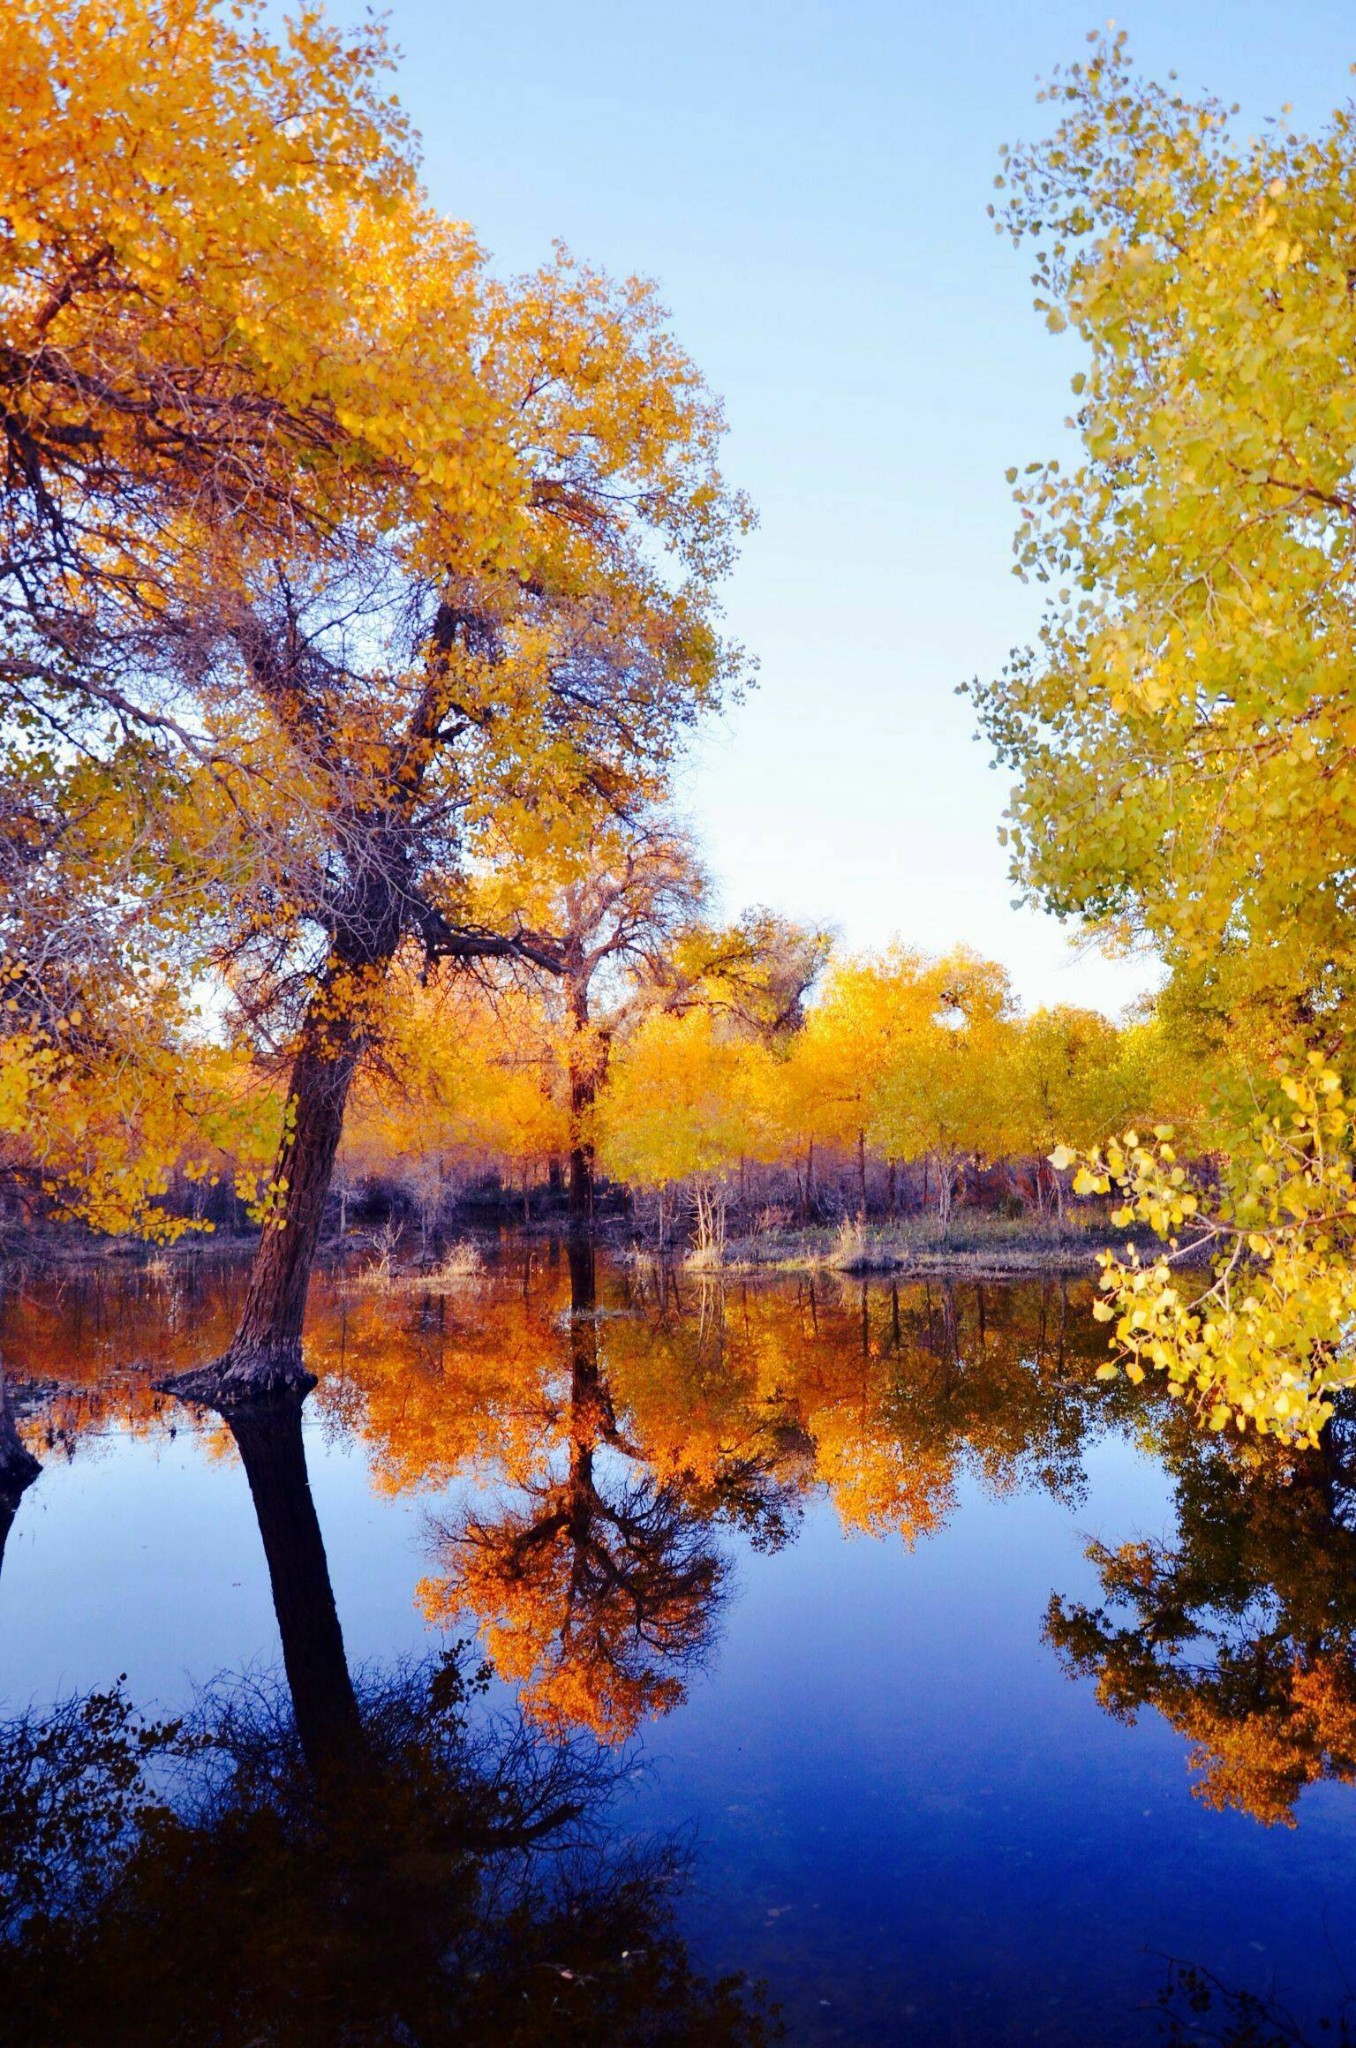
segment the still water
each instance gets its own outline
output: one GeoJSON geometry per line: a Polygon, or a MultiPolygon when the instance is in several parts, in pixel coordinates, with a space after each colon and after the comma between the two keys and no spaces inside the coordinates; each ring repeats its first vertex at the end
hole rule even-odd
{"type": "Polygon", "coordinates": [[[11,1858],[0,2039],[22,1983],[22,2039],[176,2041],[760,2042],[1096,2044],[1156,2042],[1169,1957],[1290,2007],[1306,2030],[1339,2011],[1356,1966],[1356,1540],[1341,1463],[1255,1464],[1230,1443],[1196,1435],[1169,1401],[1093,1375],[1103,1355],[1085,1283],[714,1281],[606,1265],[508,1239],[483,1273],[375,1287],[332,1273],[314,1283],[307,1353],[320,1382],[300,1413],[235,1428],[155,1395],[154,1377],[224,1349],[244,1274],[226,1261],[9,1275],[0,1320],[10,1405],[42,1471],[8,1499],[0,1590],[1,1851],[11,1858]],[[128,1807],[126,1759],[137,1744],[150,1818],[128,1807]],[[322,1822],[298,1788],[318,1771],[331,1800],[322,1822]],[[136,1732],[187,1711],[196,1749],[180,1735],[136,1732]],[[37,2037],[42,1998],[71,2009],[37,2037]],[[352,1818],[380,1783],[381,1822],[352,1818]]]}

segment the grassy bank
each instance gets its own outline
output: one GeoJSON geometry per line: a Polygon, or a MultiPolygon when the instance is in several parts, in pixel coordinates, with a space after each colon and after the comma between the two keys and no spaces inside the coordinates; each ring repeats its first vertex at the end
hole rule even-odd
{"type": "MultiPolygon", "coordinates": [[[[858,1275],[963,1272],[998,1275],[1034,1272],[1092,1272],[1098,1253],[1110,1245],[1123,1248],[1127,1236],[1096,1214],[1074,1214],[1059,1222],[1028,1217],[1008,1218],[979,1212],[955,1215],[945,1230],[934,1216],[875,1226],[851,1223],[776,1230],[729,1238],[720,1252],[691,1252],[684,1262],[690,1269],[740,1273],[826,1271],[858,1275]]],[[[1153,1238],[1142,1247],[1148,1253],[1159,1245],[1153,1238]]]]}

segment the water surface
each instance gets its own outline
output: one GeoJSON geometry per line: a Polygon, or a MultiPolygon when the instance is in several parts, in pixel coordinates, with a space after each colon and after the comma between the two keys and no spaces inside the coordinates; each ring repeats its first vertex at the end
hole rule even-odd
{"type": "MultiPolygon", "coordinates": [[[[1093,1376],[1103,1354],[1082,1283],[887,1285],[804,1279],[731,1285],[570,1261],[551,1246],[506,1243],[483,1277],[376,1289],[330,1274],[315,1285],[307,1352],[321,1382],[303,1410],[304,1457],[324,1551],[308,1580],[280,1593],[260,1540],[292,1510],[245,1468],[228,1427],[155,1395],[152,1378],[224,1347],[244,1276],[226,1261],[11,1275],[0,1330],[12,1404],[43,1471],[17,1504],[0,1575],[3,1711],[36,1710],[124,1679],[128,1700],[170,1714],[222,1672],[258,1676],[279,1663],[279,1618],[295,1647],[333,1590],[349,1670],[373,1680],[450,1642],[475,1641],[493,1676],[477,1714],[523,1713],[533,1741],[597,1743],[622,1766],[602,1823],[614,1844],[686,1843],[689,1867],[673,1911],[693,1972],[763,1979],[793,2042],[1149,2043],[1169,1955],[1289,2003],[1308,2024],[1337,2009],[1356,1966],[1356,1550],[1340,1468],[1252,1466],[1235,1446],[1196,1437],[1170,1402],[1093,1376]]],[[[289,1653],[289,1675],[325,1664],[324,1642],[289,1653]]]]}

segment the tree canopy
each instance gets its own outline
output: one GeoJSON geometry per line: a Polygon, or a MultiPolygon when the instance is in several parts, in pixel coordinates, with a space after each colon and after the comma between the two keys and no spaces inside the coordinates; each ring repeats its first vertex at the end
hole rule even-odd
{"type": "MultiPolygon", "coordinates": [[[[1221,1206],[1208,1203],[1222,1256],[1210,1288],[1186,1300],[1164,1260],[1108,1262],[1106,1313],[1133,1371],[1157,1365],[1214,1420],[1310,1437],[1331,1413],[1330,1394],[1351,1378],[1348,1309],[1356,1244],[1345,1095],[1350,1085],[1354,923],[1350,847],[1356,774],[1351,706],[1353,321],[1350,222],[1356,183],[1356,111],[1343,107],[1317,137],[1296,134],[1284,118],[1244,142],[1223,105],[1134,77],[1120,34],[1056,77],[1044,95],[1058,117],[1045,141],[1007,153],[1001,225],[1035,250],[1037,305],[1053,331],[1074,330],[1085,354],[1074,380],[1078,458],[1031,465],[1019,488],[1018,568],[1050,593],[1039,641],[974,696],[998,758],[1019,771],[1010,814],[1014,872],[1051,910],[1158,949],[1173,970],[1175,1010],[1229,1055],[1238,1078],[1221,1092],[1217,1127],[1233,1157],[1221,1206]]],[[[1123,1220],[1149,1221],[1170,1237],[1202,1209],[1168,1121],[1091,1161],[1081,1185],[1124,1189],[1123,1220]]]]}

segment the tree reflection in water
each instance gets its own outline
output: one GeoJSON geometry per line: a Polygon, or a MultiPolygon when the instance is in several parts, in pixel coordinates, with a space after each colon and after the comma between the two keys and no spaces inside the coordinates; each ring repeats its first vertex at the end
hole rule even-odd
{"type": "Polygon", "coordinates": [[[1311,2031],[1275,1997],[1227,1984],[1198,1966],[1171,1960],[1159,1999],[1159,2038],[1163,2048],[1263,2048],[1320,2048],[1356,2048],[1356,1992],[1349,1992],[1337,2014],[1322,2016],[1311,2031]]]}
{"type": "Polygon", "coordinates": [[[144,2044],[252,2044],[531,2043],[760,2044],[777,2032],[734,1979],[709,1984],[693,1973],[670,1916],[683,1858],[668,1844],[608,1850],[603,1818],[621,1768],[589,1740],[559,1741],[471,1710],[477,1680],[460,1654],[353,1684],[306,1472],[298,1398],[237,1407],[227,1418],[244,1462],[264,1544],[284,1653],[286,1692],[265,1680],[217,1681],[183,1720],[145,1721],[117,1688],[14,1719],[0,1731],[0,2039],[144,2044]]]}
{"type": "Polygon", "coordinates": [[[440,1548],[448,1563],[446,1577],[425,1580],[420,1592],[429,1618],[442,1622],[467,1613],[479,1620],[487,1649],[501,1675],[519,1682],[522,1706],[533,1719],[556,1731],[583,1725],[608,1742],[624,1739],[647,1717],[669,1710],[684,1697],[684,1676],[707,1652],[727,1567],[709,1539],[711,1515],[694,1513],[676,1476],[657,1479],[642,1449],[621,1431],[600,1356],[594,1255],[590,1246],[571,1243],[567,1388],[536,1468],[524,1476],[521,1501],[492,1516],[474,1508],[441,1530],[440,1548]]]}
{"type": "MultiPolygon", "coordinates": [[[[540,1728],[619,1739],[682,1699],[693,1668],[710,1654],[730,1576],[731,1535],[774,1549],[791,1539],[804,1504],[827,1498],[844,1527],[914,1544],[944,1527],[965,1480],[997,1496],[1034,1488],[1076,1505],[1087,1446],[1111,1429],[1129,1430],[1165,1461],[1179,1491],[1179,1529],[1171,1542],[1094,1550],[1106,1594],[1100,1607],[1052,1601],[1047,1632],[1071,1672],[1096,1678],[1105,1704],[1125,1717],[1153,1704],[1191,1741],[1205,1799],[1284,1822],[1309,1782],[1356,1779],[1356,1560],[1351,1481],[1338,1446],[1299,1460],[1200,1435],[1154,1388],[1095,1382],[1102,1344],[1081,1284],[989,1285],[979,1281],[872,1285],[827,1277],[760,1286],[642,1268],[596,1272],[579,1245],[568,1259],[526,1246],[477,1281],[411,1280],[386,1293],[320,1279],[309,1341],[323,1415],[365,1441],[376,1486],[394,1494],[458,1487],[462,1511],[446,1516],[422,1600],[433,1619],[470,1622],[540,1728]]],[[[207,1270],[164,1281],[101,1276],[88,1304],[55,1313],[32,1287],[8,1305],[8,1322],[32,1380],[60,1381],[43,1402],[48,1432],[72,1453],[90,1425],[160,1430],[173,1415],[149,1393],[149,1375],[108,1376],[108,1349],[161,1320],[153,1341],[172,1362],[192,1363],[194,1318],[230,1321],[229,1281],[207,1270]]],[[[269,1558],[298,1726],[311,1754],[355,1745],[361,1711],[348,1682],[302,1457],[299,1410],[258,1431],[243,1412],[233,1422],[269,1558]]],[[[0,1488],[0,1535],[26,1482],[11,1422],[8,1494],[0,1488]]],[[[31,1381],[17,1407],[33,1414],[31,1381]]]]}
{"type": "MultiPolygon", "coordinates": [[[[394,1420],[377,1379],[363,1384],[366,1353],[346,1379],[357,1426],[384,1430],[378,1461],[417,1481],[415,1443],[442,1480],[458,1467],[443,1445],[475,1445],[480,1491],[456,1517],[439,1524],[438,1571],[420,1587],[426,1613],[439,1623],[473,1620],[498,1674],[516,1683],[526,1711],[549,1728],[584,1727],[612,1742],[683,1700],[691,1671],[709,1652],[729,1567],[720,1532],[738,1530],[758,1548],[777,1549],[792,1536],[804,1499],[827,1492],[847,1527],[914,1540],[939,1528],[954,1507],[957,1476],[968,1469],[998,1492],[1034,1482],[1066,1498],[1078,1493],[1082,1444],[1110,1409],[1066,1330],[1063,1291],[1034,1289],[1018,1311],[972,1287],[877,1291],[810,1282],[792,1292],[725,1288],[657,1274],[651,1286],[632,1278],[616,1312],[599,1316],[592,1255],[574,1249],[565,1335],[543,1328],[536,1348],[518,1348],[515,1393],[496,1385],[479,1432],[454,1400],[414,1399],[394,1420]]],[[[486,1397],[480,1373],[451,1368],[470,1405],[486,1397]]]]}
{"type": "Polygon", "coordinates": [[[1162,1449],[1176,1480],[1177,1530],[1173,1541],[1090,1547],[1106,1599],[1097,1607],[1052,1598],[1046,1632],[1071,1674],[1095,1677],[1099,1699],[1113,1715],[1128,1722],[1149,1705],[1188,1739],[1197,1796],[1213,1808],[1239,1808],[1266,1824],[1292,1825],[1303,1788],[1324,1779],[1356,1784],[1356,1490],[1340,1424],[1330,1425],[1320,1452],[1304,1454],[1202,1435],[1180,1418],[1161,1428],[1162,1449]]]}
{"type": "Polygon", "coordinates": [[[40,1463],[23,1442],[11,1407],[3,1362],[0,1359],[0,1567],[3,1563],[6,1543],[23,1495],[39,1476],[40,1463]]]}

